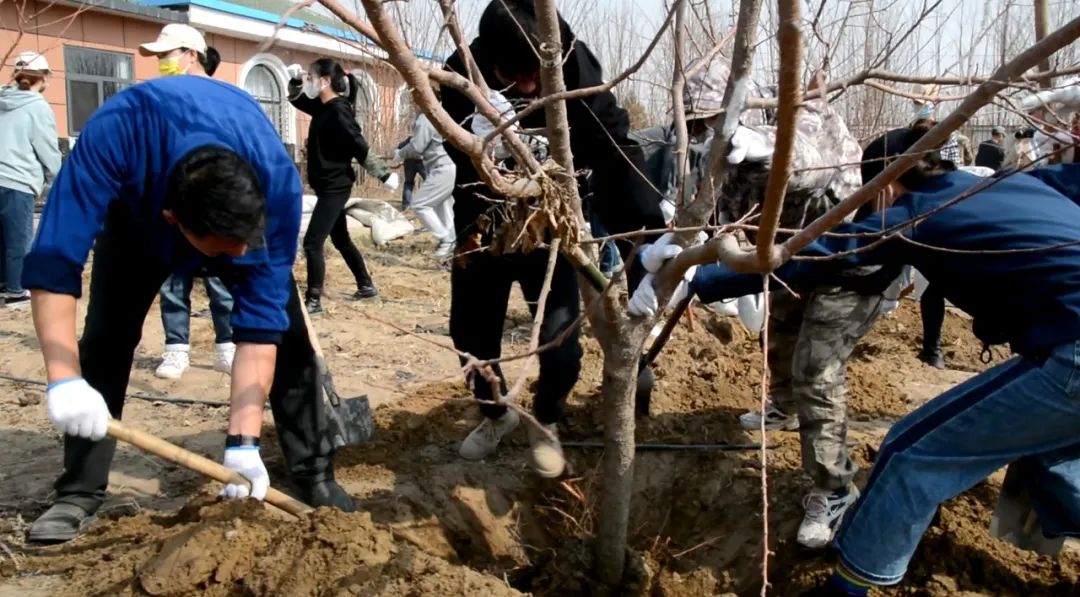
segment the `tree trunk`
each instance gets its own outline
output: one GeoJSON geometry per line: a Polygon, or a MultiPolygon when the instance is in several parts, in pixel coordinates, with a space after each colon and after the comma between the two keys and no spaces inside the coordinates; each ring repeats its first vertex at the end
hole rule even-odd
{"type": "Polygon", "coordinates": [[[618,332],[612,336],[610,344],[604,347],[604,358],[602,386],[605,448],[601,465],[601,495],[599,515],[599,529],[595,550],[595,569],[600,580],[610,585],[618,585],[623,577],[627,552],[627,529],[632,495],[635,449],[635,417],[634,396],[637,380],[638,367],[646,326],[620,323],[618,332]]]}

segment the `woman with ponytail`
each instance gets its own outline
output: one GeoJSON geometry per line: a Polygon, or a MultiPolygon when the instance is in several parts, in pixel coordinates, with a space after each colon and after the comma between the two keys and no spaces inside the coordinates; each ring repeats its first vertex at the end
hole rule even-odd
{"type": "Polygon", "coordinates": [[[361,253],[349,236],[344,208],[356,178],[352,163],[353,159],[362,164],[368,159],[369,147],[355,116],[355,101],[358,90],[357,80],[332,59],[324,58],[312,62],[306,74],[298,64],[287,68],[291,78],[289,89],[290,101],[294,106],[312,117],[306,145],[308,182],[318,197],[302,244],[307,263],[308,281],[305,302],[309,313],[322,312],[321,301],[325,277],[325,262],[323,246],[328,236],[336,249],[341,253],[356,281],[357,291],[351,296],[355,299],[368,299],[378,295],[361,253]]]}

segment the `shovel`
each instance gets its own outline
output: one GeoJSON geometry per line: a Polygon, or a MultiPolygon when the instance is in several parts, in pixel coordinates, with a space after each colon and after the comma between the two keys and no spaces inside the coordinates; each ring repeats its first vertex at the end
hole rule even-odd
{"type": "Polygon", "coordinates": [[[369,402],[366,395],[343,399],[338,395],[324,357],[318,338],[306,309],[301,308],[309,339],[315,353],[317,375],[328,420],[331,445],[336,449],[349,445],[358,445],[371,441],[374,431],[374,427],[369,402]]]}
{"type": "Polygon", "coordinates": [[[1023,461],[1017,461],[1008,466],[996,508],[990,522],[990,535],[1013,544],[1023,549],[1033,551],[1044,555],[1057,556],[1064,545],[1065,537],[1049,538],[1044,535],[1031,501],[1031,497],[1024,479],[1023,469],[1025,465],[1023,461]]]}

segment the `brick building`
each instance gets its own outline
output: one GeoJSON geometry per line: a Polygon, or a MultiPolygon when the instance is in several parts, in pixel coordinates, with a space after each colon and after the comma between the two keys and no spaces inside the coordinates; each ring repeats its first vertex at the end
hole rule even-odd
{"type": "Polygon", "coordinates": [[[382,51],[333,17],[306,10],[296,11],[278,33],[273,47],[265,48],[284,12],[292,5],[288,0],[53,0],[15,0],[0,2],[0,56],[5,56],[0,72],[0,82],[10,80],[14,58],[19,52],[33,50],[45,55],[54,73],[45,97],[54,110],[62,147],[70,144],[62,142],[76,137],[87,120],[104,101],[122,88],[158,76],[156,58],[139,56],[138,45],[154,40],[163,25],[176,22],[190,24],[204,33],[208,44],[220,51],[222,62],[214,78],[235,84],[252,94],[262,106],[288,146],[302,148],[307,132],[308,118],[288,104],[286,66],[291,63],[307,64],[323,55],[335,58],[356,75],[362,86],[356,106],[366,134],[375,146],[384,149],[407,134],[409,111],[408,93],[396,72],[378,59],[382,51]]]}

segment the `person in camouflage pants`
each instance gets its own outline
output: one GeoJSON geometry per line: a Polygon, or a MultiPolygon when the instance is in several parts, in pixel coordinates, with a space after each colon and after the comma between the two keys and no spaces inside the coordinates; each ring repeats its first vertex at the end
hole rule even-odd
{"type": "MultiPolygon", "coordinates": [[[[799,428],[804,468],[813,480],[813,488],[806,499],[806,514],[798,532],[797,541],[808,548],[823,548],[829,543],[847,508],[859,498],[852,481],[857,467],[849,456],[846,443],[848,387],[846,381],[846,364],[856,344],[869,331],[881,312],[883,290],[896,275],[872,266],[846,270],[827,284],[799,290],[800,298],[784,291],[771,294],[768,336],[771,404],[765,413],[764,428],[770,430],[799,428]]],[[[826,102],[809,102],[798,115],[793,174],[786,193],[780,220],[781,228],[801,229],[859,188],[863,182],[858,165],[863,151],[838,114],[826,102]]],[[[771,163],[767,159],[748,159],[738,165],[721,191],[718,206],[724,220],[735,221],[761,206],[771,163]]],[[[719,108],[729,72],[726,63],[715,61],[687,81],[687,106],[700,114],[719,108]]],[[[751,124],[747,125],[769,148],[775,145],[776,126],[751,124]]],[[[762,414],[754,410],[741,416],[740,423],[749,430],[762,428],[762,414]]]]}

